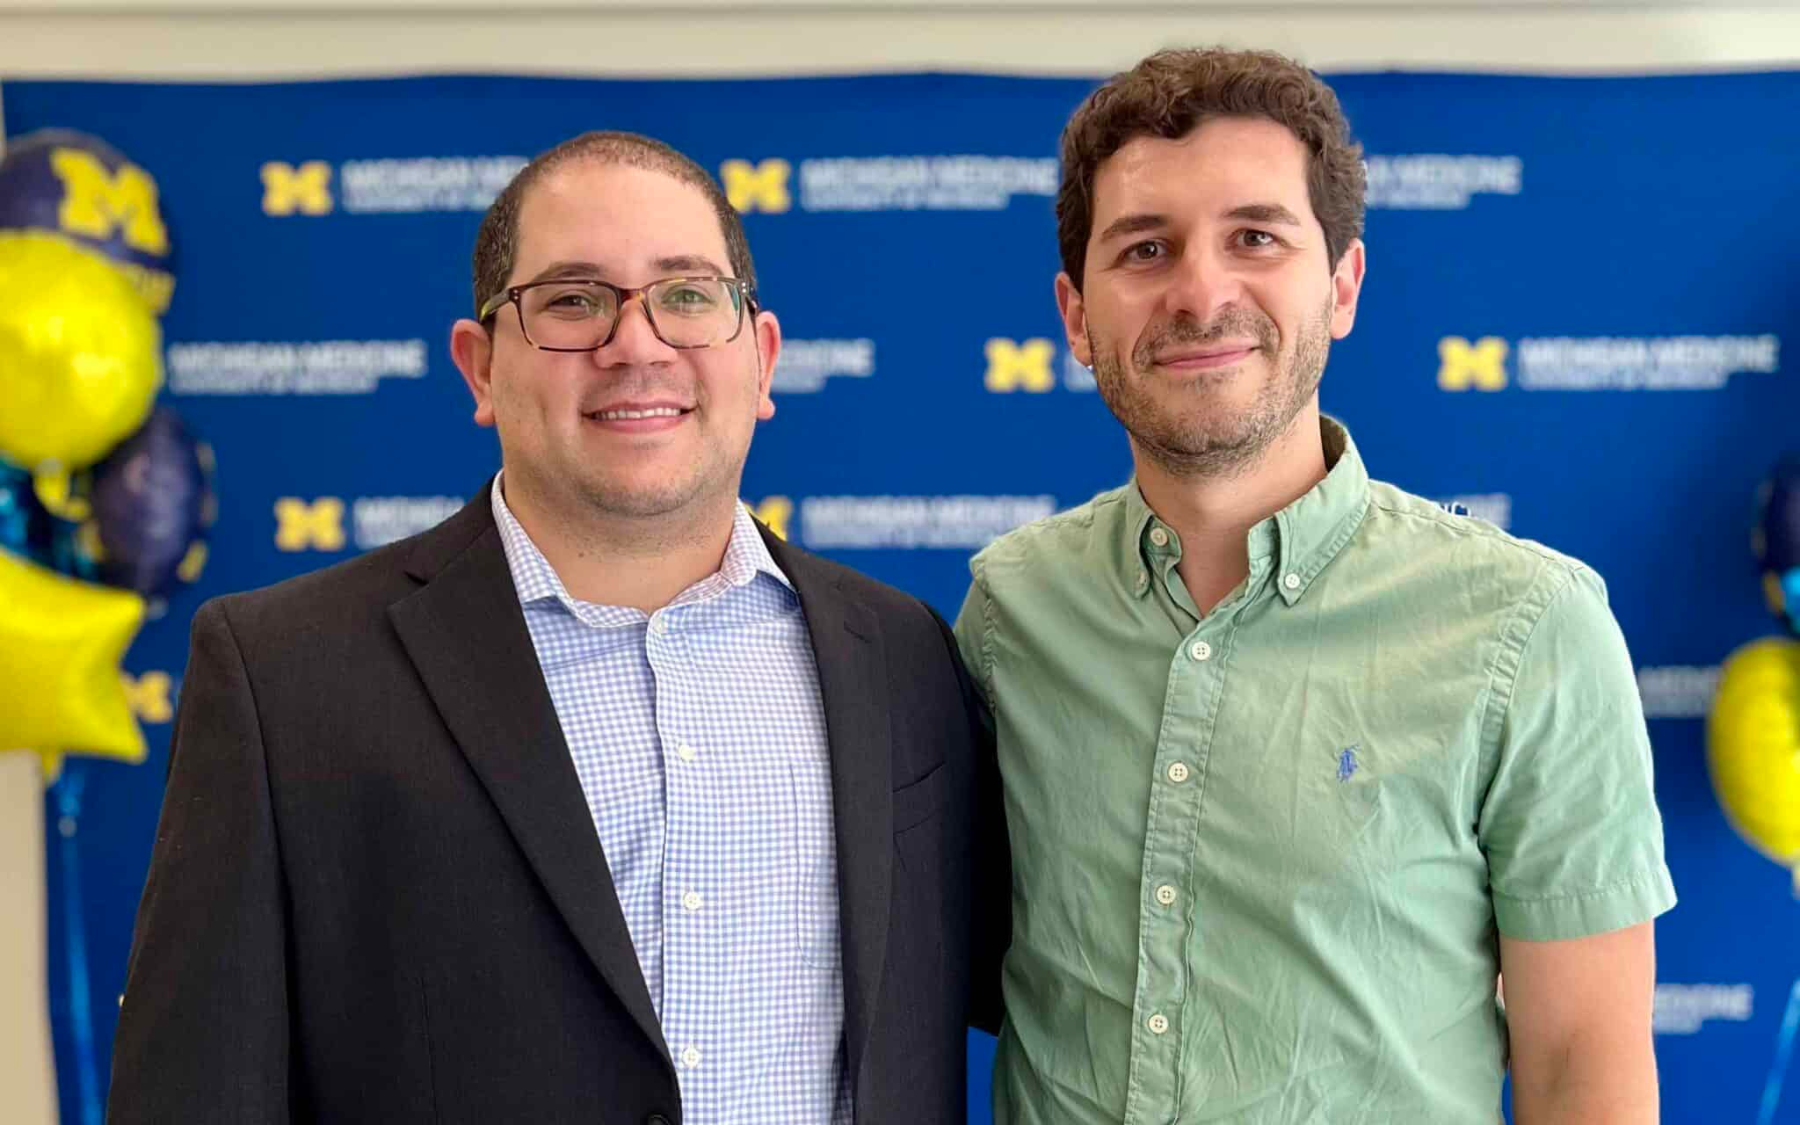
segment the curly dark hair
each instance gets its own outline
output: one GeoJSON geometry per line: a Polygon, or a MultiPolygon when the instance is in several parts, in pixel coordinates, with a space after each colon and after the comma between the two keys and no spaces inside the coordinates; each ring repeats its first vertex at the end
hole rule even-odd
{"type": "Polygon", "coordinates": [[[663,142],[637,134],[620,131],[593,131],[568,140],[535,157],[513,177],[486,212],[478,230],[473,256],[473,295],[477,316],[482,305],[506,287],[517,251],[521,207],[528,191],[536,182],[566,163],[590,161],[605,165],[624,165],[661,173],[700,190],[718,217],[725,240],[729,268],[754,291],[756,277],[742,219],[714,178],[693,160],[663,142]]]}
{"type": "Polygon", "coordinates": [[[1324,233],[1329,265],[1334,268],[1353,239],[1360,237],[1364,224],[1366,179],[1361,147],[1354,141],[1336,95],[1314,72],[1277,53],[1215,49],[1165,49],[1149,56],[1128,71],[1116,75],[1087,98],[1068,121],[1061,138],[1061,181],[1056,201],[1059,246],[1063,268],[1079,291],[1083,283],[1085,254],[1093,223],[1093,186],[1099,166],[1130,141],[1143,135],[1178,140],[1209,118],[1262,117],[1288,128],[1308,148],[1308,198],[1324,233]]]}

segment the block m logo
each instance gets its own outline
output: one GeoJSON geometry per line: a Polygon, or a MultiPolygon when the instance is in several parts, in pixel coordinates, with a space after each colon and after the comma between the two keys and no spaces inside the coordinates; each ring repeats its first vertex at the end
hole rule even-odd
{"type": "Polygon", "coordinates": [[[1507,386],[1506,360],[1509,347],[1504,339],[1484,336],[1473,344],[1461,337],[1444,337],[1439,343],[1440,367],[1437,384],[1445,391],[1466,391],[1472,387],[1482,391],[1499,391],[1507,386]]]}
{"type": "Polygon", "coordinates": [[[334,497],[325,497],[309,502],[293,497],[284,497],[275,500],[274,511],[277,520],[276,547],[283,552],[296,552],[308,550],[336,551],[344,548],[346,541],[343,523],[345,506],[342,500],[334,497]]]}
{"type": "Polygon", "coordinates": [[[790,526],[795,506],[787,496],[770,496],[754,507],[747,505],[754,516],[765,524],[781,539],[785,541],[790,538],[790,526]]]}
{"type": "Polygon", "coordinates": [[[57,218],[62,231],[105,241],[121,226],[125,243],[134,250],[159,256],[169,253],[169,238],[160,214],[157,187],[149,175],[136,165],[124,164],[114,174],[93,154],[83,150],[58,148],[51,153],[51,166],[65,189],[57,218]]]}
{"type": "Polygon", "coordinates": [[[1007,338],[994,338],[987,341],[985,348],[987,366],[984,382],[989,392],[1006,393],[1021,389],[1034,393],[1048,392],[1055,384],[1053,365],[1056,346],[1047,338],[1032,338],[1019,343],[1007,338]]]}
{"type": "Polygon", "coordinates": [[[791,166],[785,159],[771,158],[754,165],[744,160],[730,159],[723,162],[720,172],[722,182],[731,205],[741,212],[759,211],[777,213],[788,212],[792,204],[789,186],[791,166]]]}
{"type": "Polygon", "coordinates": [[[167,672],[153,671],[136,678],[122,671],[121,676],[127,700],[134,714],[140,722],[151,724],[167,723],[172,721],[174,713],[173,679],[167,672]]]}
{"type": "Polygon", "coordinates": [[[282,162],[269,162],[262,165],[260,174],[264,189],[262,208],[266,215],[285,216],[301,213],[308,215],[323,215],[332,212],[334,203],[330,188],[332,168],[324,161],[309,161],[296,168],[282,162]]]}

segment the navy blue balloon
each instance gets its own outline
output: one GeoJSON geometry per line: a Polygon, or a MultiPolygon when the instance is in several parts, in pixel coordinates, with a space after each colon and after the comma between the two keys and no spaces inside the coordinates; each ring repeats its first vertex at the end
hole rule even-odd
{"type": "Polygon", "coordinates": [[[173,291],[172,249],[154,178],[101,139],[66,129],[44,129],[9,140],[0,161],[0,229],[49,231],[112,259],[131,278],[157,315],[165,311],[173,291]]]}
{"type": "Polygon", "coordinates": [[[212,458],[210,448],[193,438],[173,408],[159,405],[142,426],[89,471],[87,493],[92,513],[86,526],[97,532],[99,580],[154,597],[180,582],[192,582],[204,560],[205,532],[212,522],[216,505],[211,486],[212,458]]]}

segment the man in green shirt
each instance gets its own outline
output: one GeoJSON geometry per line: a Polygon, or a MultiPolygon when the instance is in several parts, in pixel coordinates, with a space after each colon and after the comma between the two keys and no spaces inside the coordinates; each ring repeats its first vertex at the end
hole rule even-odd
{"type": "Polygon", "coordinates": [[[1364,168],[1334,94],[1305,68],[1268,53],[1165,51],[1112,80],[1079,109],[1063,134],[1057,293],[1069,344],[1128,433],[1136,475],[1123,487],[1003,538],[977,556],[957,637],[995,712],[1014,858],[1014,939],[1002,979],[1008,1012],[995,1064],[995,1110],[1000,1125],[1229,1122],[1275,1125],[1493,1125],[1509,1060],[1519,1125],[1655,1121],[1652,919],[1673,904],[1634,674],[1599,578],[1577,561],[1371,479],[1345,428],[1319,412],[1317,391],[1331,341],[1350,333],[1364,271],[1364,168]]]}

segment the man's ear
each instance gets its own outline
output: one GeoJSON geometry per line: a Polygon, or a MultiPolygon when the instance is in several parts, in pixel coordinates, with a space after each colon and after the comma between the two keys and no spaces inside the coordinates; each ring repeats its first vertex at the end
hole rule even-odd
{"type": "Polygon", "coordinates": [[[772,312],[758,311],[753,322],[754,340],[758,361],[758,393],[757,420],[768,420],[775,412],[775,406],[771,396],[772,380],[782,343],[779,321],[772,312]]]}
{"type": "Polygon", "coordinates": [[[1066,340],[1075,359],[1084,366],[1092,368],[1093,363],[1086,326],[1084,299],[1067,272],[1059,272],[1055,280],[1055,295],[1058,308],[1064,324],[1066,340]]]}
{"type": "Polygon", "coordinates": [[[487,428],[494,425],[494,411],[491,390],[491,366],[493,351],[493,341],[486,328],[476,321],[469,319],[460,319],[453,325],[450,342],[452,357],[475,401],[474,422],[487,428]]]}
{"type": "Polygon", "coordinates": [[[1353,326],[1366,265],[1364,243],[1356,238],[1346,249],[1333,272],[1333,303],[1331,321],[1331,336],[1335,339],[1343,339],[1349,334],[1353,326]]]}

